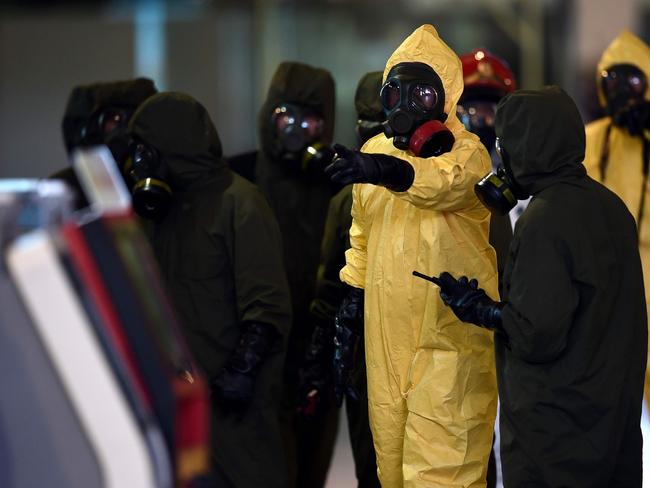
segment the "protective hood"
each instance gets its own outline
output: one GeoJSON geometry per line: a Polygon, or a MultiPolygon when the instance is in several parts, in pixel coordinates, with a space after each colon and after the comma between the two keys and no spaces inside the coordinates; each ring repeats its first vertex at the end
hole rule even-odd
{"type": "Polygon", "coordinates": [[[381,89],[383,73],[380,71],[366,73],[360,80],[355,93],[355,106],[358,118],[373,121],[383,121],[385,118],[384,112],[379,93],[381,89]]]}
{"type": "Polygon", "coordinates": [[[130,134],[153,146],[159,153],[169,172],[172,185],[177,189],[184,189],[227,168],[222,158],[222,146],[217,132],[205,107],[188,95],[172,92],[164,92],[153,96],[143,103],[131,119],[129,126],[130,134]]]}
{"type": "MultiPolygon", "coordinates": [[[[598,64],[597,69],[596,76],[600,105],[604,107],[606,104],[600,81],[600,73],[605,70],[614,65],[621,64],[630,64],[636,66],[643,71],[647,79],[650,80],[650,48],[646,43],[629,31],[625,30],[611,42],[604,52],[598,64]]],[[[646,91],[645,98],[650,101],[650,82],[646,91]]]]}
{"type": "Polygon", "coordinates": [[[152,80],[145,78],[136,78],[138,79],[97,84],[95,90],[96,97],[95,104],[95,109],[112,106],[116,106],[135,110],[148,98],[158,92],[152,80]]]}
{"type": "Polygon", "coordinates": [[[274,141],[272,137],[272,127],[271,120],[273,109],[281,103],[293,103],[306,106],[322,114],[325,124],[323,142],[327,144],[332,142],[334,127],[335,105],[335,83],[329,71],[304,64],[295,62],[283,62],[278,67],[272,79],[266,100],[260,110],[258,123],[262,147],[265,153],[273,154],[274,141]]]}
{"type": "Polygon", "coordinates": [[[583,121],[573,100],[558,86],[550,86],[537,90],[520,90],[506,96],[498,103],[495,124],[496,133],[509,156],[511,169],[517,183],[530,194],[534,194],[553,184],[585,174],[585,169],[582,163],[585,152],[585,134],[583,121]]]}
{"type": "Polygon", "coordinates": [[[86,124],[93,113],[107,107],[117,107],[134,110],[149,97],[155,94],[157,90],[152,80],[145,78],[136,78],[138,79],[100,83],[78,86],[74,88],[68,98],[62,123],[62,127],[64,142],[68,153],[78,142],[78,138],[82,126],[86,124]]]}
{"type": "Polygon", "coordinates": [[[445,113],[449,115],[447,125],[455,120],[456,106],[463,91],[463,75],[461,61],[455,53],[439,36],[433,25],[425,24],[418,28],[408,37],[402,43],[388,59],[383,75],[384,82],[392,67],[402,62],[420,62],[428,65],[437,73],[441,80],[445,91],[445,113]]]}

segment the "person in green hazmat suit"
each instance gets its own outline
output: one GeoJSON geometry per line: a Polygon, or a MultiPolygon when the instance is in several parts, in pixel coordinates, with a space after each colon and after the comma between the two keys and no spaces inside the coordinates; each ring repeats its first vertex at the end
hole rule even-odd
{"type": "MultiPolygon", "coordinates": [[[[92,83],[94,84],[76,86],[69,95],[62,122],[62,131],[65,148],[69,157],[76,148],[104,144],[108,144],[116,160],[123,159],[125,148],[118,142],[124,139],[120,136],[126,129],[129,119],[141,103],[158,92],[152,80],[145,78],[137,78],[130,80],[92,83]]],[[[63,180],[75,193],[74,206],[78,209],[88,206],[88,201],[72,168],[67,167],[51,175],[50,178],[63,180]]]]}
{"type": "MultiPolygon", "coordinates": [[[[348,185],[339,191],[330,202],[322,244],[315,297],[311,304],[313,332],[300,373],[300,396],[299,409],[302,415],[314,422],[319,422],[324,413],[335,407],[332,401],[332,362],[335,312],[344,296],[345,287],[337,275],[345,262],[345,251],[350,248],[349,231],[352,221],[351,213],[352,201],[352,185],[348,185]]],[[[352,380],[352,385],[356,392],[355,398],[348,398],[345,405],[358,488],[379,488],[373,442],[369,426],[365,358],[363,348],[358,348],[352,380]]],[[[359,81],[355,95],[355,106],[357,114],[356,134],[360,145],[383,130],[382,125],[385,117],[379,94],[381,88],[382,72],[378,71],[365,74],[359,81]]]]}
{"type": "MultiPolygon", "coordinates": [[[[531,202],[518,221],[504,277],[504,297],[498,302],[482,289],[474,273],[448,267],[436,279],[442,299],[469,328],[494,330],[499,383],[501,448],[504,487],[642,487],[642,439],[640,426],[648,335],[643,275],[634,218],[621,200],[607,188],[588,177],[582,163],[585,152],[585,128],[574,101],[560,87],[546,87],[540,90],[519,90],[500,100],[495,123],[504,170],[491,178],[495,188],[508,187],[520,200],[532,195],[531,202]]],[[[499,208],[500,192],[486,191],[482,197],[490,207],[499,208]]]]}
{"type": "Polygon", "coordinates": [[[189,348],[210,382],[212,401],[212,464],[217,486],[237,488],[286,487],[285,461],[278,416],[281,399],[283,365],[291,320],[290,298],[283,262],[279,227],[261,191],[231,171],[224,160],[218,134],[205,108],[191,97],[178,93],[158,93],[142,104],[129,123],[129,159],[124,171],[136,198],[145,204],[136,207],[141,216],[151,221],[150,238],[168,290],[178,313],[189,348]]]}
{"type": "Polygon", "coordinates": [[[383,133],[372,138],[357,152],[335,144],[338,156],[326,171],[334,181],[344,184],[354,183],[350,245],[340,277],[350,288],[336,316],[336,385],[339,395],[345,392],[350,378],[350,358],[362,333],[365,343],[370,423],[377,457],[378,473],[382,486],[394,488],[443,486],[485,487],[497,401],[492,332],[482,329],[468,330],[443,303],[433,288],[412,276],[412,270],[457,269],[478,274],[492,296],[498,297],[496,255],[488,240],[490,214],[473,192],[474,185],[492,167],[489,155],[477,136],[467,131],[455,115],[457,103],[463,91],[463,74],[459,58],[442,40],[433,26],[427,24],[415,30],[393,53],[385,66],[381,100],[387,115],[383,133]]]}
{"type": "MultiPolygon", "coordinates": [[[[648,183],[648,166],[650,162],[650,47],[639,38],[628,31],[624,31],[609,44],[598,64],[596,75],[600,103],[607,115],[586,125],[586,150],[584,164],[590,177],[605,185],[622,199],[636,219],[639,233],[639,247],[646,286],[646,303],[650,303],[650,228],[650,211],[647,207],[650,202],[648,183]]],[[[650,375],[646,375],[646,402],[650,394],[650,375]]]]}
{"type": "Polygon", "coordinates": [[[266,100],[260,110],[258,123],[261,146],[259,150],[230,158],[231,168],[255,183],[267,198],[279,223],[282,238],[286,269],[292,298],[293,322],[285,364],[284,403],[282,411],[282,422],[288,459],[289,487],[318,488],[324,485],[333,450],[338,416],[334,408],[318,422],[305,421],[296,411],[298,399],[298,371],[310,338],[312,318],[309,311],[310,303],[313,298],[324,226],[330,200],[336,191],[323,172],[324,167],[332,161],[333,153],[329,146],[333,138],[335,103],[335,85],[331,74],[326,70],[295,62],[284,62],[279,65],[272,79],[266,100]]]}

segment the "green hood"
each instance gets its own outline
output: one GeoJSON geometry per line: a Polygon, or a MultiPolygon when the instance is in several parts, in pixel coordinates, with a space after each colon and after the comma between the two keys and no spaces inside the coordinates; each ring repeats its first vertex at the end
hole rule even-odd
{"type": "Polygon", "coordinates": [[[130,134],[153,146],[160,154],[169,172],[170,182],[175,189],[186,189],[196,183],[225,169],[226,165],[222,158],[222,148],[218,134],[204,106],[188,95],[171,92],[164,92],[153,96],[143,103],[131,119],[129,126],[130,134]]]}
{"type": "Polygon", "coordinates": [[[334,128],[335,110],[335,83],[329,71],[319,68],[315,68],[305,64],[293,62],[283,62],[278,67],[272,79],[266,100],[260,111],[258,121],[262,148],[266,154],[271,155],[275,154],[277,149],[274,142],[271,119],[274,108],[281,103],[292,103],[306,106],[322,114],[325,124],[323,142],[327,144],[332,142],[334,128]]]}
{"type": "Polygon", "coordinates": [[[146,78],[136,78],[138,79],[109,82],[103,82],[78,86],[73,89],[68,98],[62,122],[62,129],[65,146],[68,153],[78,144],[82,126],[86,125],[91,115],[100,110],[109,107],[117,107],[130,110],[134,110],[148,98],[158,92],[153,81],[146,78]]]}
{"type": "Polygon", "coordinates": [[[385,115],[379,94],[381,89],[383,73],[382,71],[368,72],[361,78],[358,84],[355,95],[355,106],[359,119],[379,122],[385,120],[385,115]]]}
{"type": "Polygon", "coordinates": [[[585,136],[584,125],[576,105],[566,92],[556,86],[550,86],[537,90],[520,90],[506,96],[498,103],[495,124],[496,133],[509,156],[511,169],[517,183],[530,194],[534,194],[553,184],[585,174],[585,170],[582,164],[585,152],[585,136]]]}

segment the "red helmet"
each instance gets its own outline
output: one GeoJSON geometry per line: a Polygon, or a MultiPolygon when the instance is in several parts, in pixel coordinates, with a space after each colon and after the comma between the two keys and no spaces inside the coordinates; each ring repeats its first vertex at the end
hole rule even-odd
{"type": "Polygon", "coordinates": [[[513,73],[505,61],[486,50],[479,48],[461,56],[465,89],[483,89],[498,92],[499,97],[512,92],[516,89],[516,84],[513,73]]]}

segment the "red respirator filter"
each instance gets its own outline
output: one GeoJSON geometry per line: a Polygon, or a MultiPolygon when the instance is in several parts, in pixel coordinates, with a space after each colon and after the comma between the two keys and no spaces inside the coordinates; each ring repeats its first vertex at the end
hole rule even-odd
{"type": "Polygon", "coordinates": [[[424,158],[438,156],[451,150],[455,141],[453,134],[443,123],[437,120],[431,120],[417,128],[411,137],[409,143],[409,148],[415,156],[424,158]]]}

